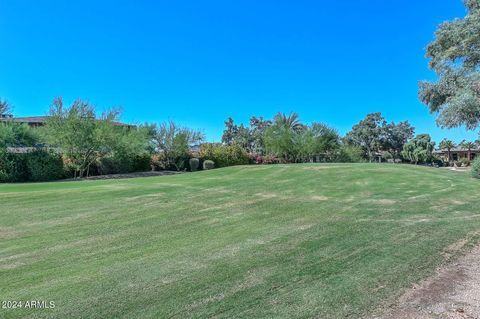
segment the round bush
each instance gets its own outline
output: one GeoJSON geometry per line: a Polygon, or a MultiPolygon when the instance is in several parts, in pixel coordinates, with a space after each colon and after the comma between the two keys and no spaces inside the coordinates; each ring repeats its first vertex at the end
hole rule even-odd
{"type": "Polygon", "coordinates": [[[197,158],[192,158],[188,160],[190,161],[189,162],[190,170],[193,172],[197,171],[199,167],[199,159],[197,158]]]}
{"type": "Polygon", "coordinates": [[[203,169],[206,170],[213,169],[215,167],[215,163],[213,161],[209,160],[205,160],[203,163],[203,169]]]}
{"type": "Polygon", "coordinates": [[[473,162],[471,171],[472,177],[480,179],[480,157],[477,157],[473,162]]]}

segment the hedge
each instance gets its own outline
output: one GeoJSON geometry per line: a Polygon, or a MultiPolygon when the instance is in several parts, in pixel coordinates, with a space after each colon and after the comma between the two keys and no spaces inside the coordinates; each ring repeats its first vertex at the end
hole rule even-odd
{"type": "Polygon", "coordinates": [[[9,153],[4,149],[0,149],[0,182],[48,181],[63,178],[64,174],[63,162],[61,156],[57,154],[43,150],[39,150],[28,153],[9,153]]]}

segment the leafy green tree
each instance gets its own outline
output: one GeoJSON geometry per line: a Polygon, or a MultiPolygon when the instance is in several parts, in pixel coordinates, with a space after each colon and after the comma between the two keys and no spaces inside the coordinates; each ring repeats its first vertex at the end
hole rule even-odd
{"type": "Polygon", "coordinates": [[[323,123],[313,123],[311,126],[305,127],[301,134],[298,134],[300,140],[298,144],[299,152],[306,161],[310,160],[313,156],[322,155],[329,161],[333,160],[340,148],[340,136],[336,130],[323,123]]]}
{"type": "Polygon", "coordinates": [[[238,127],[234,122],[233,118],[229,117],[224,123],[225,123],[225,129],[222,136],[222,142],[228,145],[232,145],[234,141],[238,132],[238,127]]]}
{"type": "Polygon", "coordinates": [[[451,160],[451,150],[456,146],[454,142],[450,140],[446,139],[445,139],[441,141],[439,145],[440,149],[444,149],[447,150],[448,161],[450,162],[451,160]]]}
{"type": "Polygon", "coordinates": [[[202,133],[188,128],[178,126],[174,121],[168,121],[160,124],[155,130],[154,138],[156,145],[156,150],[163,156],[166,161],[166,167],[175,167],[178,171],[183,163],[183,162],[188,156],[190,147],[200,144],[204,137],[202,133]]]}
{"type": "Polygon", "coordinates": [[[346,140],[348,143],[362,147],[370,162],[374,160],[376,151],[377,153],[380,149],[382,144],[382,126],[385,125],[385,120],[381,114],[382,113],[370,113],[361,121],[357,124],[353,126],[351,131],[346,135],[346,140]]]}
{"type": "Polygon", "coordinates": [[[385,123],[382,127],[380,141],[381,139],[381,148],[385,151],[387,151],[391,154],[394,161],[399,158],[404,146],[408,140],[412,138],[414,134],[414,129],[408,121],[404,121],[397,124],[393,122],[387,124],[385,123]]]}
{"type": "Polygon", "coordinates": [[[265,144],[267,153],[275,155],[288,162],[293,162],[298,161],[300,157],[305,154],[299,154],[303,149],[300,144],[300,142],[305,141],[305,126],[299,122],[298,114],[294,113],[287,115],[280,113],[278,113],[275,117],[272,125],[265,130],[265,144]]]}
{"type": "Polygon", "coordinates": [[[433,152],[435,143],[431,141],[431,137],[427,134],[420,134],[404,145],[403,151],[402,152],[402,156],[406,159],[415,164],[427,162],[433,159],[433,152]]]}
{"type": "Polygon", "coordinates": [[[466,0],[465,4],[468,10],[466,17],[441,24],[436,32],[436,39],[430,43],[427,49],[427,56],[430,60],[430,68],[434,70],[439,77],[437,82],[421,81],[419,97],[429,108],[431,112],[438,113],[437,124],[442,127],[449,128],[465,125],[469,129],[476,129],[480,122],[480,75],[479,71],[480,63],[480,2],[476,0],[466,0]]]}
{"type": "Polygon", "coordinates": [[[238,130],[233,142],[235,142],[232,144],[236,144],[242,147],[245,151],[250,152],[252,151],[253,139],[249,128],[244,126],[245,125],[241,124],[238,126],[238,130]]]}
{"type": "Polygon", "coordinates": [[[222,136],[222,142],[228,145],[237,144],[241,146],[245,151],[251,152],[253,147],[253,137],[250,131],[250,129],[241,124],[238,127],[230,116],[225,123],[225,129],[222,136]]]}
{"type": "Polygon", "coordinates": [[[272,121],[263,119],[263,117],[258,117],[252,116],[250,119],[250,131],[252,143],[251,151],[257,154],[264,155],[265,151],[265,142],[264,138],[266,129],[272,125],[272,121]]]}
{"type": "Polygon", "coordinates": [[[50,116],[42,130],[42,134],[49,145],[60,148],[62,152],[69,160],[73,168],[75,177],[89,176],[90,166],[100,158],[112,152],[113,148],[118,138],[116,122],[120,114],[118,110],[111,110],[104,113],[97,119],[94,107],[88,103],[80,100],[75,101],[70,107],[65,107],[62,98],[56,98],[50,108],[49,114],[50,116]]]}
{"type": "Polygon", "coordinates": [[[39,137],[38,133],[27,125],[22,123],[10,122],[0,122],[0,147],[6,148],[7,147],[29,147],[34,146],[39,143],[39,137]]]}

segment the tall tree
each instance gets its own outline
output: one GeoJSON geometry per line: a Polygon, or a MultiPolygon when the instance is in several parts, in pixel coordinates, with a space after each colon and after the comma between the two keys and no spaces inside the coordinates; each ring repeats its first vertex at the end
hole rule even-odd
{"type": "Polygon", "coordinates": [[[460,145],[462,148],[467,149],[468,155],[468,160],[472,159],[471,158],[471,154],[472,150],[476,148],[477,147],[475,142],[472,142],[464,140],[464,141],[461,142],[460,145]]]}
{"type": "Polygon", "coordinates": [[[252,116],[250,119],[250,131],[252,142],[252,151],[257,154],[263,155],[265,151],[265,143],[264,138],[266,129],[272,125],[272,121],[263,119],[263,117],[258,117],[252,116]]]}
{"type": "Polygon", "coordinates": [[[303,141],[300,136],[305,132],[305,127],[299,120],[298,114],[293,113],[288,116],[282,113],[278,113],[275,117],[272,125],[267,128],[265,132],[265,144],[267,152],[268,152],[277,156],[288,162],[298,161],[299,157],[299,141],[303,141]]]}
{"type": "Polygon", "coordinates": [[[415,164],[427,162],[432,160],[435,143],[431,141],[430,135],[426,134],[420,134],[406,144],[405,144],[402,152],[402,156],[407,159],[411,162],[415,164]]]}
{"type": "Polygon", "coordinates": [[[201,132],[187,128],[178,126],[174,121],[168,121],[170,122],[161,123],[155,130],[154,141],[155,139],[157,151],[163,155],[167,163],[167,167],[175,167],[178,171],[182,165],[181,161],[189,154],[189,148],[198,144],[205,138],[201,132]]]}
{"type": "Polygon", "coordinates": [[[381,114],[382,113],[370,113],[361,121],[357,124],[353,126],[351,131],[346,135],[346,140],[351,144],[359,146],[363,148],[370,162],[374,160],[376,151],[379,151],[382,143],[382,126],[385,125],[385,120],[381,114]]]}
{"type": "Polygon", "coordinates": [[[225,122],[225,128],[222,137],[222,143],[229,145],[236,144],[240,146],[248,152],[251,152],[253,143],[253,137],[251,133],[249,128],[241,124],[239,126],[235,124],[233,119],[230,116],[225,122]]]}
{"type": "Polygon", "coordinates": [[[437,82],[421,81],[419,97],[429,108],[431,112],[439,114],[437,120],[439,126],[449,128],[465,125],[469,129],[476,129],[480,123],[480,75],[479,71],[480,63],[480,0],[466,0],[465,4],[468,10],[466,17],[441,24],[436,32],[436,39],[430,43],[427,49],[427,56],[430,60],[429,66],[440,76],[437,82]]]}
{"type": "Polygon", "coordinates": [[[451,160],[451,150],[456,146],[454,142],[450,140],[446,139],[445,139],[441,141],[439,145],[440,149],[444,149],[447,150],[448,161],[450,162],[451,160]]]}
{"type": "Polygon", "coordinates": [[[117,140],[115,133],[117,129],[114,123],[118,120],[120,113],[117,109],[110,110],[104,113],[97,119],[94,107],[88,103],[80,100],[75,101],[70,107],[65,107],[62,98],[56,98],[50,108],[49,114],[50,116],[42,130],[42,132],[47,142],[52,146],[59,147],[63,153],[70,161],[75,171],[75,177],[82,177],[86,174],[88,176],[90,167],[96,160],[112,151],[113,146],[117,140]]]}
{"type": "Polygon", "coordinates": [[[244,126],[245,125],[241,124],[238,127],[237,133],[234,137],[233,142],[243,148],[246,152],[251,152],[252,150],[253,139],[249,128],[244,126]]]}
{"type": "Polygon", "coordinates": [[[304,126],[300,121],[298,113],[294,112],[293,112],[288,115],[279,112],[274,118],[274,120],[275,124],[279,126],[283,126],[288,129],[292,130],[296,132],[301,131],[304,127],[304,126]]]}
{"type": "Polygon", "coordinates": [[[386,124],[382,125],[381,135],[381,139],[382,149],[389,152],[392,155],[394,162],[400,155],[404,145],[406,144],[408,140],[412,138],[414,133],[414,129],[408,121],[404,121],[397,124],[393,122],[386,124]]]}
{"type": "Polygon", "coordinates": [[[234,141],[235,138],[238,133],[238,127],[234,122],[233,118],[229,117],[224,123],[225,123],[225,128],[222,137],[222,142],[228,145],[231,145],[234,141]]]}
{"type": "Polygon", "coordinates": [[[337,131],[333,128],[325,124],[321,123],[313,123],[309,129],[311,131],[313,139],[313,144],[312,155],[318,155],[322,154],[331,160],[336,152],[338,151],[341,145],[341,140],[340,136],[337,131]]]}

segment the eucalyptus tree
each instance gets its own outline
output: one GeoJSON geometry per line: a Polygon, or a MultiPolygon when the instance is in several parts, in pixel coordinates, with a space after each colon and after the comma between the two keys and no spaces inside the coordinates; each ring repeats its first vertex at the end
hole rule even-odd
{"type": "Polygon", "coordinates": [[[384,126],[386,122],[381,113],[370,113],[362,120],[357,124],[353,126],[351,131],[346,135],[346,141],[350,144],[356,145],[361,147],[364,151],[366,155],[370,162],[374,160],[376,151],[377,152],[380,150],[382,145],[382,126],[384,126]]]}
{"type": "Polygon", "coordinates": [[[389,152],[392,156],[394,161],[400,157],[403,147],[407,142],[408,140],[412,138],[415,130],[413,126],[407,121],[396,124],[393,122],[386,124],[385,122],[382,127],[380,139],[381,147],[384,150],[389,152]]]}
{"type": "Polygon", "coordinates": [[[480,0],[466,0],[465,2],[468,12],[464,18],[443,23],[438,27],[435,40],[427,46],[427,56],[430,60],[429,65],[438,75],[438,81],[434,82],[422,81],[420,85],[419,97],[429,108],[431,112],[438,114],[437,123],[440,127],[451,128],[465,125],[467,129],[476,129],[480,123],[480,0]]]}

